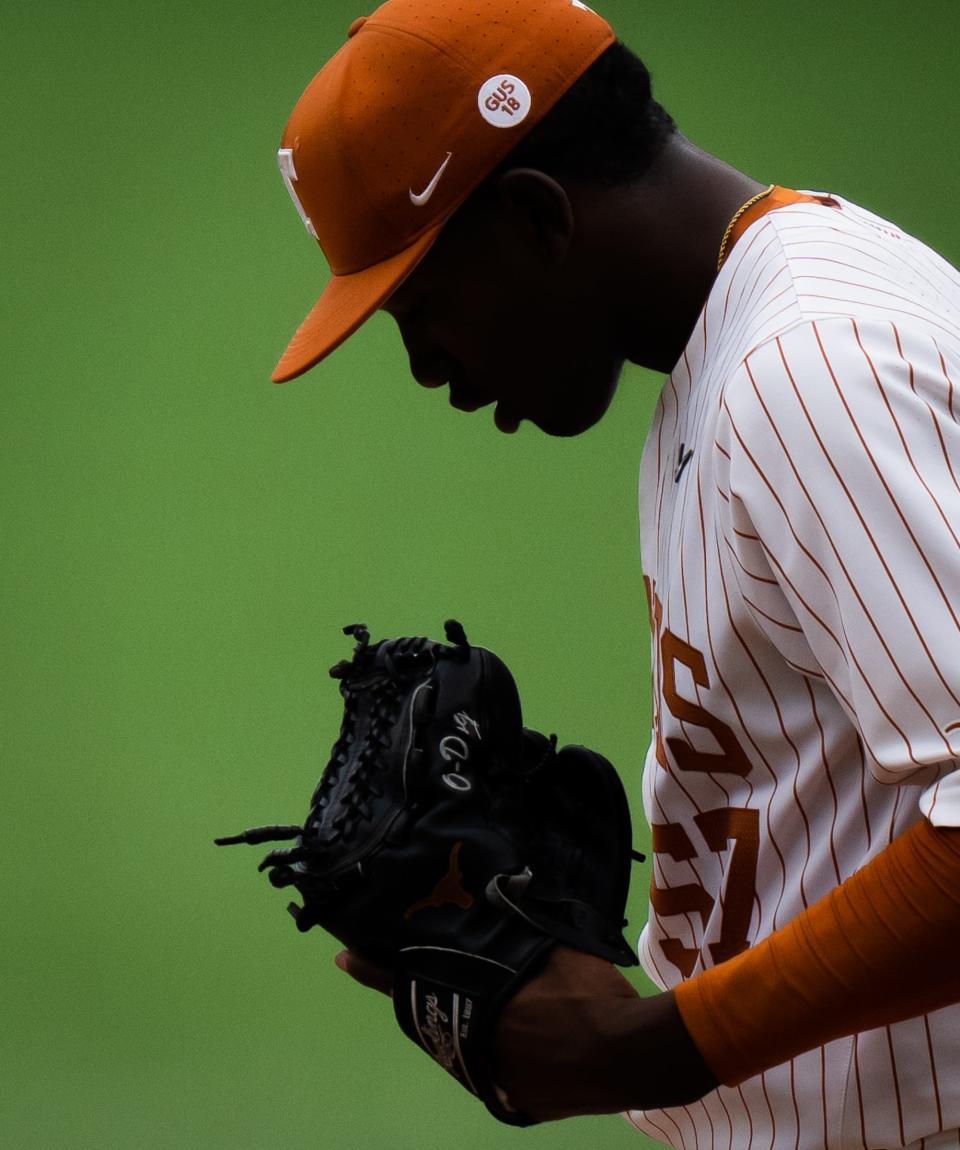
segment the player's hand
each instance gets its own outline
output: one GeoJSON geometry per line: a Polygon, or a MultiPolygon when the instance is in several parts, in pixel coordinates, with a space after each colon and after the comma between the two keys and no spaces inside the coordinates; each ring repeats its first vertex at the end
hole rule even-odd
{"type": "MultiPolygon", "coordinates": [[[[611,963],[564,946],[555,947],[542,974],[524,984],[503,1011],[497,1027],[495,1080],[509,1105],[543,1121],[585,1114],[614,1113],[627,1109],[680,1105],[695,1101],[717,1085],[688,1034],[670,993],[642,998],[611,963]]],[[[387,995],[391,994],[392,973],[349,950],[337,955],[336,964],[360,983],[387,995]]]]}

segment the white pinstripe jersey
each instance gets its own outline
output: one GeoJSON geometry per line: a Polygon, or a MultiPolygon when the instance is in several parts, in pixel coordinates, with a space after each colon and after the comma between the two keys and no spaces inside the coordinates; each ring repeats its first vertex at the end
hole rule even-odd
{"type": "MultiPolygon", "coordinates": [[[[654,679],[654,734],[644,774],[644,802],[655,845],[650,918],[640,938],[640,955],[647,972],[663,988],[741,951],[826,894],[926,813],[938,824],[960,823],[960,696],[960,274],[897,227],[838,197],[835,207],[803,203],[779,208],[753,223],[730,251],[684,353],[664,387],[644,450],[640,482],[642,559],[651,608],[654,679]]],[[[688,1107],[628,1115],[640,1130],[684,1150],[933,1146],[933,1133],[960,1127],[960,1010],[959,1006],[830,1044],[688,1107]]]]}

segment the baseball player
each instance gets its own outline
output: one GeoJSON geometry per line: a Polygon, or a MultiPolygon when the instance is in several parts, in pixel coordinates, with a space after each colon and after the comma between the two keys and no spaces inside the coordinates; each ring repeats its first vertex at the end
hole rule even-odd
{"type": "MultiPolygon", "coordinates": [[[[500,1020],[498,1081],[505,1099],[538,1118],[621,1111],[636,1128],[676,1148],[960,1148],[960,708],[960,274],[919,241],[840,196],[761,184],[693,146],[651,96],[648,72],[582,0],[391,0],[351,26],[343,48],[305,89],[282,136],[279,166],[307,230],[319,241],[334,275],[275,368],[278,383],[311,369],[381,307],[397,320],[415,378],[469,412],[493,404],[497,428],[511,434],[526,419],[550,435],[575,436],[603,417],[627,359],[667,375],[644,450],[640,477],[641,545],[652,638],[654,716],[642,790],[655,853],[648,922],[638,943],[641,962],[663,993],[642,999],[606,962],[559,947],[544,972],[521,989],[500,1020]]],[[[384,988],[384,975],[347,952],[337,962],[360,981],[384,988]]]]}

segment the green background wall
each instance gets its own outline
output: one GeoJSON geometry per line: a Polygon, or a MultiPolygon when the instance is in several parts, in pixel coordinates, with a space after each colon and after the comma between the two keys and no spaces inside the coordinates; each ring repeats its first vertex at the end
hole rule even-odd
{"type": "MultiPolygon", "coordinates": [[[[381,315],[315,374],[280,389],[266,382],[273,362],[320,289],[325,272],[289,201],[274,164],[280,130],[299,93],[363,8],[362,1],[0,3],[2,438],[2,911],[0,1144],[8,1148],[355,1148],[644,1147],[619,1118],[583,1119],[521,1132],[499,1126],[394,1030],[387,1004],[333,969],[334,944],[318,932],[300,937],[283,911],[284,898],[255,873],[256,851],[216,852],[211,837],[254,823],[298,820],[337,729],[340,701],[325,669],[348,651],[339,627],[361,618],[377,633],[434,633],[451,613],[514,667],[530,723],[600,748],[619,765],[635,799],[648,719],[646,630],[636,545],[635,476],[658,378],[630,369],[608,419],[581,439],[552,442],[528,425],[512,440],[496,434],[488,412],[468,417],[410,383],[393,325],[381,315]]],[[[596,0],[654,73],[656,91],[689,137],[760,179],[836,191],[883,213],[959,261],[956,56],[960,19],[957,0],[732,3],[596,0]]],[[[632,922],[641,923],[647,868],[637,868],[632,922]]]]}

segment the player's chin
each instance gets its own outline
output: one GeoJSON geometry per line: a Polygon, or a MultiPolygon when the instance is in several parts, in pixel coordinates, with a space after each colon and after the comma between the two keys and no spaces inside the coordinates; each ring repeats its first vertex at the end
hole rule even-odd
{"type": "Polygon", "coordinates": [[[545,411],[531,412],[527,418],[546,434],[558,438],[572,438],[584,433],[593,427],[603,417],[609,406],[610,398],[603,402],[566,409],[554,408],[545,411]]]}
{"type": "Polygon", "coordinates": [[[549,436],[559,438],[570,438],[578,436],[590,428],[596,420],[585,422],[581,420],[576,421],[567,419],[559,420],[553,417],[531,417],[530,422],[534,423],[539,429],[549,436]]]}
{"type": "Polygon", "coordinates": [[[530,420],[548,435],[563,438],[575,437],[589,430],[603,418],[612,403],[623,367],[623,360],[619,359],[591,385],[577,384],[565,390],[558,387],[554,395],[537,406],[537,410],[529,415],[530,420]]]}

